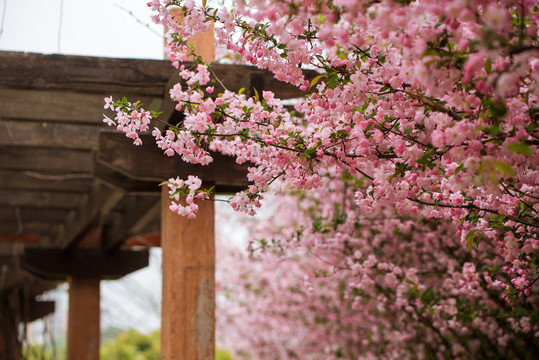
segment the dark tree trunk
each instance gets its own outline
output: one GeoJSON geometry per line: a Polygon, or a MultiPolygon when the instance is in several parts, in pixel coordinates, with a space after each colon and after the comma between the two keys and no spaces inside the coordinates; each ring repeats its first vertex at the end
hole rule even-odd
{"type": "Polygon", "coordinates": [[[19,335],[18,322],[19,324],[18,314],[20,314],[18,296],[17,291],[8,291],[0,293],[0,360],[17,360],[21,359],[22,353],[22,345],[19,339],[19,335]]]}

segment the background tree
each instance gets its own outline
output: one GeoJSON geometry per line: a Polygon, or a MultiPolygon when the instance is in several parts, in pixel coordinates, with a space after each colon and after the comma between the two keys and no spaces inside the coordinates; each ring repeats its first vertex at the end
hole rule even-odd
{"type": "MultiPolygon", "coordinates": [[[[234,262],[245,264],[238,278],[240,294],[235,296],[247,322],[232,322],[240,335],[237,349],[265,358],[399,357],[426,358],[528,357],[535,350],[539,327],[537,312],[539,200],[537,103],[539,70],[538,7],[536,0],[299,1],[237,0],[233,9],[198,6],[192,0],[167,2],[154,0],[149,4],[156,11],[155,20],[169,27],[167,51],[183,80],[169,91],[185,118],[181,122],[152,132],[165,154],[203,165],[213,161],[208,149],[236,157],[237,163],[251,162],[248,176],[252,186],[228,200],[233,209],[254,215],[270,185],[282,196],[279,217],[255,233],[262,238],[251,247],[266,251],[257,261],[234,262]],[[214,21],[217,42],[257,67],[272,71],[278,80],[289,82],[306,93],[294,103],[293,112],[271,93],[255,89],[252,97],[226,90],[226,85],[211,77],[211,64],[204,64],[186,40],[195,33],[207,30],[214,21]],[[178,5],[185,14],[184,27],[174,23],[168,7],[178,5]],[[301,69],[317,69],[320,75],[308,81],[301,69]],[[271,335],[258,337],[251,329],[261,327],[271,335]]],[[[105,106],[117,112],[114,119],[104,118],[140,145],[139,131],[147,131],[159,114],[145,111],[142,104],[108,98],[105,106]]],[[[169,179],[172,210],[189,217],[196,217],[197,203],[211,196],[196,177],[169,179]]]]}

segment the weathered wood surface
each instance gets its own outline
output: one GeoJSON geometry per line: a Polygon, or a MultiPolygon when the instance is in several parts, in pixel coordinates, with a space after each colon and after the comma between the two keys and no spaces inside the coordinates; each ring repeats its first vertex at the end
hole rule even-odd
{"type": "Polygon", "coordinates": [[[93,176],[98,179],[106,183],[116,189],[131,195],[152,195],[159,196],[160,192],[160,181],[154,180],[148,181],[144,181],[133,179],[124,172],[98,159],[97,152],[94,161],[94,165],[93,176]]]}
{"type": "MultiPolygon", "coordinates": [[[[9,87],[13,89],[39,89],[72,90],[82,93],[107,93],[122,95],[133,94],[160,97],[168,90],[165,86],[171,77],[179,71],[173,68],[168,60],[153,60],[119,59],[92,57],[85,57],[62,55],[49,55],[14,52],[0,52],[0,87],[9,87]]],[[[276,80],[271,72],[258,69],[254,66],[240,65],[212,64],[212,69],[216,76],[230,91],[236,91],[244,87],[249,87],[251,74],[255,74],[263,78],[264,89],[256,89],[276,92],[277,96],[284,99],[297,97],[304,93],[294,86],[276,80]]],[[[308,79],[312,79],[318,75],[315,71],[304,71],[308,79]]],[[[224,91],[221,85],[216,81],[215,86],[216,93],[224,91]]],[[[187,62],[186,67],[191,67],[187,62]]]]}
{"type": "Polygon", "coordinates": [[[99,132],[105,127],[100,124],[97,126],[82,124],[73,124],[39,121],[19,121],[0,119],[0,135],[0,146],[21,146],[30,147],[34,146],[41,147],[51,147],[71,149],[91,149],[96,148],[99,132]]]}
{"type": "Polygon", "coordinates": [[[67,333],[67,360],[99,360],[100,336],[100,280],[97,278],[73,278],[68,278],[69,290],[68,320],[67,333]]]}
{"type": "Polygon", "coordinates": [[[69,276],[80,278],[91,278],[116,279],[147,266],[149,262],[149,254],[148,250],[133,250],[119,249],[112,251],[106,251],[100,248],[79,248],[68,250],[67,251],[59,247],[26,247],[21,258],[21,266],[28,271],[34,274],[47,279],[64,280],[69,276]]]}
{"type": "Polygon", "coordinates": [[[37,220],[50,223],[54,223],[59,222],[64,220],[69,210],[63,209],[53,209],[23,208],[25,207],[17,209],[18,208],[0,208],[0,221],[13,222],[17,222],[17,216],[24,223],[28,221],[37,221],[37,220]]]}
{"type": "Polygon", "coordinates": [[[18,222],[19,221],[10,221],[0,220],[0,228],[1,234],[12,234],[29,235],[33,235],[42,237],[46,237],[50,231],[50,227],[60,222],[50,222],[38,220],[30,220],[18,222]]]}
{"type": "Polygon", "coordinates": [[[127,239],[141,233],[144,228],[153,221],[159,218],[161,209],[160,204],[160,197],[156,196],[130,196],[125,199],[125,203],[120,212],[111,215],[112,220],[109,224],[103,236],[104,246],[109,249],[120,247],[127,239]]]}
{"type": "Polygon", "coordinates": [[[90,151],[85,150],[63,149],[58,149],[16,146],[2,146],[0,149],[0,169],[11,170],[24,170],[39,171],[50,174],[55,174],[92,173],[92,155],[90,151]]]}
{"type": "Polygon", "coordinates": [[[87,94],[63,90],[53,91],[44,89],[36,90],[5,88],[0,88],[0,118],[7,119],[15,119],[45,121],[55,121],[77,123],[103,124],[103,114],[111,114],[113,113],[104,109],[104,97],[112,95],[115,99],[124,96],[133,101],[139,100],[146,105],[150,105],[153,98],[134,93],[130,93],[128,89],[121,93],[116,93],[106,92],[95,94],[87,94]]]}
{"type": "Polygon", "coordinates": [[[109,58],[65,55],[48,55],[32,53],[10,52],[0,52],[0,86],[8,87],[16,89],[57,89],[70,90],[82,93],[125,93],[127,88],[129,93],[154,96],[160,96],[164,91],[163,86],[175,69],[171,66],[169,61],[109,58]]]}
{"type": "Polygon", "coordinates": [[[247,176],[247,166],[236,164],[234,158],[218,154],[212,154],[214,161],[207,166],[189,164],[183,161],[178,156],[168,157],[159,149],[155,146],[153,137],[149,135],[142,135],[143,146],[135,147],[130,139],[126,138],[124,134],[113,132],[101,132],[99,143],[99,160],[114,168],[118,171],[133,179],[144,181],[162,181],[172,177],[186,177],[190,175],[197,175],[204,181],[214,183],[218,192],[220,187],[229,189],[236,188],[238,192],[248,185],[247,176]]]}
{"type": "Polygon", "coordinates": [[[81,198],[81,195],[76,193],[62,192],[46,192],[38,190],[12,190],[0,189],[0,206],[15,207],[51,208],[56,209],[71,209],[76,207],[81,198]]]}
{"type": "Polygon", "coordinates": [[[89,191],[92,181],[92,174],[88,173],[80,173],[48,174],[44,171],[14,170],[0,170],[0,189],[27,190],[38,190],[46,192],[54,191],[71,192],[84,192],[89,191]]]}
{"type": "Polygon", "coordinates": [[[55,310],[55,301],[37,301],[34,299],[28,304],[26,313],[24,315],[23,321],[28,322],[32,322],[39,319],[44,317],[54,312],[55,310]]]}
{"type": "Polygon", "coordinates": [[[68,215],[64,223],[56,227],[52,233],[52,243],[65,248],[76,245],[76,242],[82,240],[94,225],[99,225],[102,220],[123,197],[122,193],[101,182],[96,180],[93,184],[90,192],[83,196],[79,197],[79,201],[74,204],[74,208],[68,215]]]}
{"type": "Polygon", "coordinates": [[[162,323],[162,358],[170,360],[182,360],[186,359],[207,360],[214,359],[215,299],[215,282],[214,278],[215,266],[214,202],[210,201],[202,201],[196,219],[191,220],[171,212],[168,208],[169,200],[167,191],[163,189],[162,196],[161,225],[162,231],[161,242],[163,258],[162,263],[163,272],[162,323]]]}

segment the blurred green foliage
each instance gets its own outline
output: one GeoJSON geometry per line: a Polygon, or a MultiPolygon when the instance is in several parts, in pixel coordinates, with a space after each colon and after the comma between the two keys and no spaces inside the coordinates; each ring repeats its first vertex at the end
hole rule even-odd
{"type": "MultiPolygon", "coordinates": [[[[147,334],[142,334],[133,329],[119,332],[115,328],[115,332],[111,331],[107,332],[109,339],[102,344],[100,351],[100,360],[160,360],[160,329],[147,334]],[[110,336],[117,332],[114,337],[110,336]]],[[[25,347],[23,358],[25,360],[61,360],[66,358],[65,352],[65,348],[58,349],[55,357],[49,347],[37,344],[31,344],[25,347]]],[[[233,360],[232,355],[228,351],[220,349],[216,349],[216,360],[233,360]]]]}
{"type": "MultiPolygon", "coordinates": [[[[160,331],[157,330],[149,334],[142,334],[133,329],[120,333],[113,339],[102,345],[101,350],[101,360],[160,360],[160,331]]],[[[216,360],[233,360],[231,355],[227,350],[216,349],[216,360]]]]}
{"type": "Polygon", "coordinates": [[[102,345],[101,350],[101,360],[160,360],[160,331],[155,331],[149,334],[142,334],[132,329],[127,331],[119,333],[114,339],[109,341],[102,345]]]}

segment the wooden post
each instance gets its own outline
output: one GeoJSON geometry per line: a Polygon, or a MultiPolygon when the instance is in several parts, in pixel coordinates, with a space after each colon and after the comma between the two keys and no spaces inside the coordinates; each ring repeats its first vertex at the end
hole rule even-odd
{"type": "Polygon", "coordinates": [[[163,292],[162,303],[161,354],[163,359],[172,360],[213,360],[215,356],[214,344],[215,340],[215,278],[214,201],[201,201],[196,219],[190,220],[170,211],[168,207],[170,203],[168,188],[164,186],[162,192],[162,242],[163,292]]]}
{"type": "MultiPolygon", "coordinates": [[[[161,358],[168,360],[215,360],[215,247],[214,224],[214,201],[201,201],[196,219],[191,220],[169,211],[170,200],[168,194],[168,187],[163,186],[161,202],[162,266],[163,281],[161,339],[161,358]]],[[[190,39],[198,54],[207,62],[214,61],[215,55],[213,25],[209,30],[190,39]]],[[[170,11],[178,23],[182,21],[181,9],[175,8],[170,11]]]]}
{"type": "Polygon", "coordinates": [[[78,278],[68,277],[69,291],[69,303],[68,318],[67,341],[67,360],[99,360],[100,336],[100,280],[93,278],[78,278]]]}
{"type": "MultiPolygon", "coordinates": [[[[203,61],[210,62],[215,60],[215,46],[214,27],[213,22],[210,27],[206,32],[202,33],[195,34],[192,38],[189,39],[189,43],[193,45],[195,49],[196,54],[202,57],[203,61]]],[[[178,6],[173,6],[168,9],[173,18],[175,22],[181,25],[183,24],[183,10],[178,6]]]]}
{"type": "MultiPolygon", "coordinates": [[[[68,318],[67,339],[67,360],[99,360],[100,338],[100,278],[90,278],[68,277],[69,293],[68,318]]],[[[97,226],[90,230],[79,244],[80,247],[91,248],[100,246],[102,231],[102,226],[97,226]]]]}

